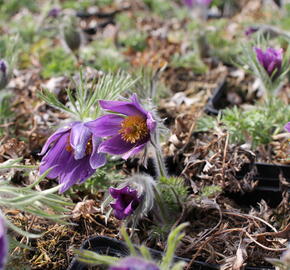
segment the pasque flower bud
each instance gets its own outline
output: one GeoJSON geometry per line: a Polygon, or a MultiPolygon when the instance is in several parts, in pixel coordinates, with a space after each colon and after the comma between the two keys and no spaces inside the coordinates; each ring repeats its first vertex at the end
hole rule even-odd
{"type": "Polygon", "coordinates": [[[72,17],[67,17],[64,22],[63,26],[62,27],[62,33],[63,39],[68,48],[74,52],[78,50],[81,44],[81,35],[78,29],[75,19],[72,17]]]}

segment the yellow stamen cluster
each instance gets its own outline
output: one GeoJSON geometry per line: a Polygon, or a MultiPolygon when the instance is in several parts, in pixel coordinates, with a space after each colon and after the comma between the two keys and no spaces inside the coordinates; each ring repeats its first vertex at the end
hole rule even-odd
{"type": "MultiPolygon", "coordinates": [[[[92,139],[91,137],[87,143],[86,148],[86,155],[90,155],[92,153],[93,147],[92,143],[92,139]]],[[[66,149],[68,152],[72,152],[74,151],[70,143],[70,136],[68,136],[67,144],[66,145],[66,149]]]]}
{"type": "Polygon", "coordinates": [[[69,134],[66,145],[66,150],[69,152],[73,152],[73,149],[70,143],[70,134],[69,134]]]}
{"type": "Polygon", "coordinates": [[[86,155],[90,155],[92,152],[93,151],[92,138],[89,138],[91,139],[87,142],[86,149],[86,155]]]}
{"type": "Polygon", "coordinates": [[[149,133],[146,121],[142,116],[138,115],[132,115],[134,116],[129,116],[124,119],[121,123],[121,129],[119,130],[119,134],[121,134],[122,139],[126,141],[126,142],[135,143],[140,140],[147,136],[149,133]]]}

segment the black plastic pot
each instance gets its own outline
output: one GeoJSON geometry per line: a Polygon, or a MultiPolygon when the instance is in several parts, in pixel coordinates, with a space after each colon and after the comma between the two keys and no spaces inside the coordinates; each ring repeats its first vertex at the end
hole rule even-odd
{"type": "Polygon", "coordinates": [[[207,114],[212,115],[217,115],[219,114],[219,110],[224,107],[222,103],[222,99],[226,93],[227,86],[226,79],[225,77],[218,85],[215,89],[213,93],[211,98],[208,101],[206,105],[204,110],[207,114]]]}
{"type": "Polygon", "coordinates": [[[77,11],[76,16],[82,19],[87,19],[92,17],[101,18],[113,18],[117,14],[123,10],[117,10],[109,13],[99,12],[90,13],[83,11],[77,11]]]}
{"type": "MultiPolygon", "coordinates": [[[[97,236],[86,240],[82,246],[82,249],[85,249],[93,251],[99,254],[104,254],[112,256],[121,258],[129,255],[129,250],[124,242],[114,239],[107,237],[103,237],[97,236]]],[[[191,270],[217,270],[221,268],[217,265],[211,264],[199,261],[195,261],[192,265],[191,270]]],[[[88,270],[88,267],[84,264],[79,262],[75,259],[73,259],[70,265],[66,270],[88,270]]],[[[162,258],[163,254],[162,252],[153,249],[149,249],[151,254],[154,259],[159,260],[162,258]]],[[[268,267],[270,268],[262,267],[245,267],[244,270],[274,270],[274,268],[268,267]]],[[[190,259],[174,256],[175,261],[181,261],[190,262],[190,259]]]]}
{"type": "MultiPolygon", "coordinates": [[[[236,173],[236,178],[239,180],[243,179],[248,173],[253,173],[253,181],[258,181],[257,185],[253,191],[244,193],[231,193],[225,194],[229,197],[235,201],[242,206],[256,206],[262,199],[266,201],[269,206],[273,208],[277,206],[281,202],[282,198],[282,191],[286,191],[280,185],[279,177],[280,173],[290,184],[290,165],[278,165],[262,163],[256,163],[250,164],[246,163],[239,172],[236,173]]],[[[148,174],[154,177],[156,176],[155,166],[153,159],[148,158],[148,163],[146,168],[142,165],[138,165],[138,159],[133,159],[126,161],[127,170],[131,170],[137,167],[139,172],[148,174]]],[[[179,163],[175,161],[173,156],[166,156],[165,159],[165,163],[168,170],[169,175],[179,176],[183,169],[183,168],[179,163]]],[[[290,192],[290,188],[288,188],[288,192],[290,192]]]]}
{"type": "MultiPolygon", "coordinates": [[[[263,191],[282,192],[279,180],[279,176],[281,176],[285,178],[288,183],[290,183],[290,166],[288,165],[281,165],[261,163],[254,163],[253,165],[247,164],[245,164],[236,176],[239,180],[240,179],[246,175],[250,170],[255,169],[255,172],[254,179],[260,181],[255,189],[263,191]]],[[[288,192],[290,192],[290,187],[288,187],[288,192]]]]}
{"type": "Polygon", "coordinates": [[[234,106],[246,103],[248,102],[245,94],[242,90],[232,86],[227,77],[223,77],[220,81],[217,86],[214,90],[211,97],[206,104],[204,109],[205,113],[209,114],[210,115],[218,115],[223,109],[234,106]]]}
{"type": "Polygon", "coordinates": [[[249,173],[253,173],[253,180],[259,182],[253,191],[242,194],[241,193],[227,194],[240,205],[250,206],[249,205],[255,206],[262,199],[266,201],[269,206],[273,208],[278,206],[282,199],[282,192],[287,190],[290,194],[290,187],[282,188],[281,183],[280,185],[279,177],[284,177],[287,182],[290,183],[290,165],[280,165],[261,163],[256,163],[252,164],[245,164],[242,168],[236,175],[236,179],[242,179],[249,173]]]}
{"type": "MultiPolygon", "coordinates": [[[[93,237],[85,241],[82,247],[83,249],[87,249],[91,250],[100,254],[104,254],[116,257],[125,257],[129,255],[129,250],[124,242],[114,239],[107,237],[102,237],[96,236],[98,237],[93,237]]],[[[197,261],[193,265],[192,269],[197,270],[215,270],[219,269],[219,266],[197,261]]],[[[67,270],[89,270],[85,264],[79,262],[74,258],[67,270]]],[[[153,258],[157,260],[162,258],[163,254],[162,252],[153,249],[149,249],[151,254],[153,258]]],[[[190,263],[190,259],[183,258],[175,256],[175,260],[178,261],[182,260],[190,263]]]]}

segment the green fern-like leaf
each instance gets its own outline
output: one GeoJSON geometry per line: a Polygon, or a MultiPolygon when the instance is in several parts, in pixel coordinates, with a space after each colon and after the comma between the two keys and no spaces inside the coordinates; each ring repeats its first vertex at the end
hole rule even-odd
{"type": "Polygon", "coordinates": [[[165,203],[170,209],[174,211],[178,211],[183,203],[184,203],[187,197],[188,193],[187,187],[184,185],[184,181],[182,178],[174,177],[161,177],[158,186],[161,196],[165,203]]]}

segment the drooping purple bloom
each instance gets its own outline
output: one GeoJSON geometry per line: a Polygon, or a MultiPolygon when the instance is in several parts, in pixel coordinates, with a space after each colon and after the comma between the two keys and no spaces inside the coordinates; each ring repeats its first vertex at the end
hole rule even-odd
{"type": "Polygon", "coordinates": [[[7,62],[6,64],[5,60],[1,59],[0,62],[0,71],[4,74],[6,74],[7,70],[7,62]]]}
{"type": "Polygon", "coordinates": [[[1,59],[0,62],[0,90],[4,88],[8,83],[8,66],[5,60],[1,59]]]}
{"type": "Polygon", "coordinates": [[[6,228],[3,220],[0,216],[0,270],[3,270],[5,265],[8,251],[8,244],[6,236],[6,228]]]}
{"type": "Polygon", "coordinates": [[[190,8],[191,8],[195,5],[199,5],[208,6],[211,4],[212,0],[183,0],[184,5],[185,5],[190,8]]]}
{"type": "Polygon", "coordinates": [[[59,8],[55,8],[57,7],[53,8],[49,11],[47,16],[50,17],[56,18],[60,15],[61,11],[61,9],[59,8]]]}
{"type": "Polygon", "coordinates": [[[86,124],[86,125],[95,136],[101,137],[110,136],[110,138],[100,144],[99,151],[116,155],[121,155],[125,159],[143,150],[149,141],[151,134],[156,130],[156,122],[150,112],[145,110],[140,104],[136,94],[132,94],[131,101],[110,101],[100,100],[100,106],[104,109],[119,114],[108,114],[86,124]]]}
{"type": "Polygon", "coordinates": [[[271,77],[274,72],[276,72],[275,76],[278,76],[281,70],[283,57],[283,49],[276,50],[276,49],[272,48],[268,48],[265,52],[261,49],[259,48],[255,48],[256,55],[259,62],[264,68],[270,77],[271,77]]]}
{"type": "Polygon", "coordinates": [[[121,260],[120,260],[116,266],[112,266],[108,269],[111,270],[160,270],[160,269],[155,263],[148,261],[145,260],[145,259],[137,257],[127,257],[121,260]]]}
{"type": "Polygon", "coordinates": [[[138,196],[138,194],[137,190],[133,189],[131,189],[129,185],[119,189],[118,188],[114,188],[110,187],[109,192],[111,195],[115,200],[111,205],[111,206],[114,210],[114,215],[117,219],[122,220],[131,215],[136,209],[141,201],[141,197],[138,196]]]}
{"type": "Polygon", "coordinates": [[[290,132],[290,122],[288,122],[284,127],[285,130],[289,132],[290,132]]]}
{"type": "Polygon", "coordinates": [[[248,27],[245,32],[245,35],[249,37],[250,36],[259,30],[259,28],[257,27],[248,27]]]}
{"type": "Polygon", "coordinates": [[[60,189],[60,193],[65,191],[75,184],[81,184],[95,172],[97,168],[103,166],[106,162],[105,154],[98,152],[98,148],[101,142],[101,138],[96,136],[87,128],[83,122],[73,122],[67,127],[59,129],[49,137],[42,150],[40,155],[45,155],[42,159],[40,166],[40,173],[42,174],[48,169],[52,168],[47,177],[51,179],[58,178],[60,184],[63,184],[60,189]]]}

